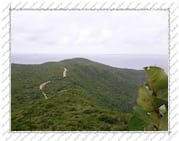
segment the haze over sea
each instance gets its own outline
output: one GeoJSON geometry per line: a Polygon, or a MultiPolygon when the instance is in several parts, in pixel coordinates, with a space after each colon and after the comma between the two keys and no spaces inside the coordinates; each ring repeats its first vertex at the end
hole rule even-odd
{"type": "Polygon", "coordinates": [[[84,58],[101,63],[114,67],[122,68],[126,68],[133,69],[141,70],[144,68],[142,67],[154,65],[158,66],[162,68],[167,72],[168,72],[168,55],[141,55],[121,54],[99,54],[101,55],[95,54],[71,54],[66,55],[54,54],[55,55],[49,54],[13,54],[15,55],[11,55],[11,63],[24,64],[41,64],[47,62],[59,61],[67,59],[78,58],[84,58]]]}

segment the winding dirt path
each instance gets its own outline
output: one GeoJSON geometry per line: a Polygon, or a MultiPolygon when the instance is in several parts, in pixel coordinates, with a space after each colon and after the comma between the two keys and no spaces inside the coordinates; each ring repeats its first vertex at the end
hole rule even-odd
{"type": "Polygon", "coordinates": [[[51,81],[47,81],[43,83],[39,86],[39,88],[41,91],[45,98],[45,99],[49,99],[48,98],[46,94],[43,90],[44,87],[49,83],[51,83],[51,81]]]}
{"type": "MultiPolygon", "coordinates": [[[[43,96],[44,94],[44,98],[47,99],[48,99],[47,95],[43,90],[44,87],[49,83],[51,83],[51,81],[47,81],[45,82],[41,84],[40,83],[39,89],[41,90],[42,94],[43,96]]],[[[63,75],[62,75],[64,79],[67,75],[67,70],[68,72],[67,68],[64,67],[63,75]]],[[[63,91],[65,91],[64,89],[63,91]]]]}

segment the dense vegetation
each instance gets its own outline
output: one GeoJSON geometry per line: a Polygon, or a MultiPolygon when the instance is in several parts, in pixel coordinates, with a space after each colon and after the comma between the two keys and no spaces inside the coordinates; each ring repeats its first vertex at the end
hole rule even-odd
{"type": "Polygon", "coordinates": [[[60,62],[51,62],[38,65],[28,65],[12,64],[11,67],[12,74],[11,79],[11,121],[12,130],[128,130],[128,122],[130,118],[133,107],[136,103],[137,94],[139,86],[145,81],[144,71],[125,69],[121,69],[112,67],[91,61],[86,59],[77,58],[62,61],[60,62]],[[51,82],[43,89],[47,93],[48,99],[46,100],[39,89],[39,85],[44,82],[50,80],[51,82]],[[68,70],[66,78],[62,78],[62,73],[65,66],[68,70]]]}
{"type": "Polygon", "coordinates": [[[86,130],[90,131],[111,130],[127,130],[128,125],[127,125],[130,115],[128,114],[121,114],[120,112],[116,112],[105,109],[98,106],[93,102],[83,90],[75,89],[71,89],[47,100],[43,99],[40,100],[36,103],[15,113],[12,117],[12,130],[30,130],[37,131],[35,130],[46,131],[81,131],[86,130]]]}

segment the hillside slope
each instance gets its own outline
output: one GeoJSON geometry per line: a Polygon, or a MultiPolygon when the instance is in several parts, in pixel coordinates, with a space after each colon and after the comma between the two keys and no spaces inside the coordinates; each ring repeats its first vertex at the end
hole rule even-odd
{"type": "MultiPolygon", "coordinates": [[[[135,104],[138,88],[144,81],[144,71],[135,70],[127,69],[121,69],[112,67],[102,64],[85,59],[80,58],[76,58],[57,62],[50,62],[38,65],[28,65],[12,64],[11,67],[11,96],[12,124],[12,130],[21,130],[23,129],[30,130],[30,127],[25,127],[17,125],[18,121],[32,123],[26,117],[30,112],[33,118],[39,118],[44,114],[37,116],[36,113],[38,111],[29,112],[30,109],[35,109],[38,107],[43,110],[43,107],[53,108],[47,104],[51,102],[56,107],[61,106],[59,101],[63,101],[67,97],[73,99],[82,98],[82,101],[77,100],[74,105],[71,101],[62,104],[72,105],[73,108],[76,108],[75,105],[81,105],[84,109],[92,105],[95,105],[95,110],[100,111],[105,111],[106,115],[114,114],[121,115],[121,112],[130,113],[132,110],[132,108],[135,104]],[[52,81],[43,88],[49,99],[45,100],[39,88],[39,85],[47,81],[52,81]],[[62,74],[65,66],[68,70],[66,78],[62,78],[62,74]],[[87,96],[88,98],[88,103],[85,107],[82,102],[87,96]],[[72,94],[74,90],[76,91],[75,95],[78,97],[74,98],[72,94]],[[77,91],[83,91],[81,95],[77,91]],[[24,112],[28,114],[24,115],[24,112]],[[19,119],[20,116],[23,119],[19,119]],[[69,95],[69,91],[71,92],[69,95]]],[[[75,128],[74,130],[100,130],[103,128],[85,128],[79,127],[79,129],[75,128]]],[[[92,114],[88,114],[92,120],[96,121],[95,124],[96,125],[101,123],[97,120],[96,122],[97,115],[92,118],[93,112],[89,112],[92,114]]],[[[106,125],[102,130],[119,130],[118,127],[112,127],[108,129],[106,125]]],[[[52,129],[53,130],[65,130],[60,127],[52,129]]],[[[66,120],[72,123],[78,124],[71,119],[66,120]]],[[[68,113],[69,109],[64,108],[64,113],[68,113]]],[[[59,118],[60,115],[54,114],[54,118],[59,118]]],[[[33,129],[34,130],[42,129],[40,126],[33,129]]],[[[120,130],[126,130],[124,125],[120,130]]],[[[83,121],[89,118],[88,117],[84,117],[83,121]]],[[[72,118],[75,118],[71,115],[72,113],[68,115],[72,118]]],[[[127,122],[127,118],[125,116],[125,122],[127,122]]],[[[57,122],[61,123],[60,118],[57,122]]],[[[82,119],[83,114],[80,114],[82,119]]],[[[44,129],[50,130],[51,129],[45,128],[44,129]]],[[[45,117],[41,118],[45,120],[45,117]]],[[[90,125],[94,125],[91,122],[90,125]]],[[[69,130],[73,130],[71,127],[69,130]]],[[[101,112],[97,112],[98,114],[101,112]]],[[[123,114],[124,116],[127,114],[123,114]]],[[[42,121],[39,122],[43,123],[42,121]]]]}
{"type": "Polygon", "coordinates": [[[115,131],[128,130],[128,126],[127,124],[131,115],[105,109],[98,106],[93,102],[83,90],[77,89],[70,89],[69,91],[63,92],[55,97],[49,98],[48,100],[42,99],[35,103],[31,105],[16,112],[12,116],[12,130],[17,131],[107,131],[115,131]]]}

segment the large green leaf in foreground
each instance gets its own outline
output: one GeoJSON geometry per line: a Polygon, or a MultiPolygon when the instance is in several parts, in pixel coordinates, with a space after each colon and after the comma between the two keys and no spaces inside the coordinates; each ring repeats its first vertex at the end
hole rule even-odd
{"type": "Polygon", "coordinates": [[[137,105],[134,110],[133,115],[129,123],[129,130],[138,131],[145,131],[143,130],[150,131],[164,131],[168,130],[168,77],[164,70],[160,68],[155,66],[150,66],[152,67],[145,67],[146,74],[147,78],[147,82],[142,86],[139,89],[139,91],[137,101],[137,105]]]}

